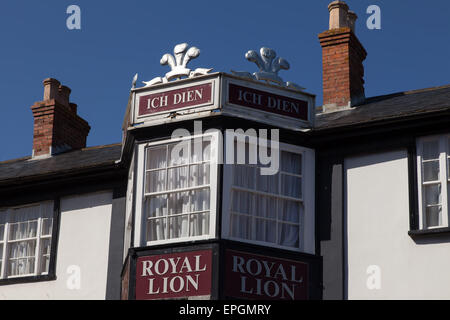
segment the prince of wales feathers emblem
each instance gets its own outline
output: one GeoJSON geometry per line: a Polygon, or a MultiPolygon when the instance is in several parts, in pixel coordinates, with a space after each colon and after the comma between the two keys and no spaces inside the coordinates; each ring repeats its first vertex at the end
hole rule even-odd
{"type": "MultiPolygon", "coordinates": [[[[186,77],[190,78],[201,75],[205,75],[213,69],[211,68],[197,68],[193,71],[186,67],[190,60],[197,58],[200,54],[200,50],[196,47],[190,47],[188,50],[188,44],[186,43],[175,45],[174,50],[174,55],[167,53],[163,55],[160,61],[161,65],[169,65],[171,71],[167,72],[164,77],[157,77],[149,81],[142,81],[147,87],[157,84],[166,83],[173,79],[181,79],[182,77],[186,77]]],[[[135,85],[135,79],[133,82],[133,89],[135,85]]]]}

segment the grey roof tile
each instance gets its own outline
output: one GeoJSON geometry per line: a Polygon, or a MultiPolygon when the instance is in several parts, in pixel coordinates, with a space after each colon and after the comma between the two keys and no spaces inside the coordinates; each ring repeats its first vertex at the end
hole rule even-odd
{"type": "Polygon", "coordinates": [[[367,99],[364,104],[345,110],[334,112],[317,114],[316,119],[315,130],[320,130],[366,123],[383,120],[406,117],[421,114],[446,110],[450,110],[450,85],[440,87],[404,92],[383,96],[376,97],[367,99]]]}
{"type": "Polygon", "coordinates": [[[121,153],[121,144],[110,145],[86,148],[79,150],[71,151],[53,156],[49,158],[39,159],[32,159],[30,157],[0,162],[0,182],[5,182],[5,180],[15,180],[23,178],[28,178],[36,176],[42,176],[52,174],[56,174],[110,165],[114,164],[115,161],[120,159],[121,153]]]}

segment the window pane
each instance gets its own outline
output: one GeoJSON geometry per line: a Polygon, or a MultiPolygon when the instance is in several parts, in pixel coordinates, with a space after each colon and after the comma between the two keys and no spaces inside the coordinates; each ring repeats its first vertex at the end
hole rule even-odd
{"type": "Polygon", "coordinates": [[[206,185],[210,183],[210,165],[206,163],[207,164],[191,165],[190,168],[190,187],[200,186],[202,185],[206,185]]]}
{"type": "Polygon", "coordinates": [[[34,240],[32,241],[28,241],[14,242],[9,244],[9,257],[12,258],[32,257],[35,256],[36,241],[34,240]]]}
{"type": "MultiPolygon", "coordinates": [[[[0,225],[0,242],[4,240],[4,225],[0,225]]],[[[1,255],[0,258],[1,260],[1,255]]]]}
{"type": "Polygon", "coordinates": [[[432,205],[441,204],[441,199],[442,201],[441,194],[441,187],[440,183],[435,185],[428,185],[424,186],[425,197],[425,201],[426,205],[432,205]]]}
{"type": "MultiPolygon", "coordinates": [[[[247,141],[244,145],[241,140],[239,143],[235,139],[234,144],[234,164],[239,164],[256,165],[258,162],[258,148],[256,144],[249,144],[247,141]]],[[[248,141],[247,137],[245,140],[248,141]]]]}
{"type": "Polygon", "coordinates": [[[448,140],[448,144],[447,153],[450,158],[450,137],[448,140]]]}
{"type": "Polygon", "coordinates": [[[198,214],[192,214],[190,218],[190,236],[196,236],[205,235],[209,234],[209,213],[202,213],[198,214]]]}
{"type": "Polygon", "coordinates": [[[186,215],[181,215],[183,216],[178,216],[170,218],[169,219],[169,239],[184,237],[188,237],[188,216],[186,215]]]}
{"type": "Polygon", "coordinates": [[[202,189],[198,190],[192,191],[191,196],[191,211],[205,211],[210,209],[210,193],[209,189],[202,189]]]}
{"type": "Polygon", "coordinates": [[[147,193],[158,192],[166,190],[166,170],[162,170],[147,172],[146,175],[146,185],[145,192],[147,193]]]}
{"type": "Polygon", "coordinates": [[[209,161],[210,159],[211,148],[210,143],[210,141],[206,140],[205,142],[204,139],[200,138],[196,138],[192,140],[191,149],[191,163],[195,163],[205,161],[209,161]]]}
{"type": "Polygon", "coordinates": [[[147,163],[146,168],[147,170],[151,169],[155,169],[166,168],[167,148],[166,146],[161,146],[163,147],[156,147],[148,148],[147,151],[147,163]]]}
{"type": "Polygon", "coordinates": [[[279,228],[278,235],[279,239],[278,244],[285,246],[292,247],[299,247],[299,226],[295,225],[280,223],[278,227],[279,228]]]}
{"type": "Polygon", "coordinates": [[[247,214],[251,215],[254,210],[253,209],[253,203],[254,195],[250,193],[241,191],[233,190],[232,203],[232,211],[244,214],[247,214]]]}
{"type": "Polygon", "coordinates": [[[188,163],[189,149],[189,141],[180,141],[180,142],[169,145],[168,153],[169,161],[169,166],[172,166],[186,164],[188,163]]]}
{"type": "Polygon", "coordinates": [[[27,222],[23,222],[11,224],[9,240],[17,240],[31,238],[36,237],[37,221],[25,221],[27,222]]]}
{"type": "Polygon", "coordinates": [[[282,171],[291,173],[296,174],[301,174],[302,159],[300,154],[282,151],[281,154],[281,169],[282,171]]]}
{"type": "Polygon", "coordinates": [[[50,255],[51,247],[51,240],[49,239],[42,239],[41,244],[41,255],[50,255]]]}
{"type": "Polygon", "coordinates": [[[147,229],[147,241],[163,240],[166,239],[166,218],[162,218],[158,219],[154,219],[148,220],[147,229]]]}
{"type": "Polygon", "coordinates": [[[231,231],[232,237],[244,239],[251,239],[251,219],[250,217],[232,214],[231,217],[231,231]]]}
{"type": "Polygon", "coordinates": [[[302,205],[298,202],[285,200],[280,200],[281,204],[281,210],[279,216],[279,220],[280,220],[292,223],[296,223],[298,224],[300,220],[301,210],[302,205]]]}
{"type": "Polygon", "coordinates": [[[439,159],[439,140],[434,140],[430,141],[427,141],[423,143],[423,159],[426,160],[435,159],[439,159]]]}
{"type": "Polygon", "coordinates": [[[440,179],[439,170],[439,161],[432,161],[428,162],[424,162],[423,165],[423,180],[424,182],[433,181],[437,181],[440,179]]]}
{"type": "Polygon", "coordinates": [[[42,219],[42,226],[41,235],[45,236],[48,235],[50,236],[52,233],[52,227],[53,219],[45,218],[46,219],[42,219]]]}
{"type": "Polygon", "coordinates": [[[273,197],[263,196],[260,195],[256,196],[256,216],[273,219],[277,219],[277,199],[273,197]]]}
{"type": "Polygon", "coordinates": [[[48,273],[49,271],[50,256],[42,256],[41,259],[40,268],[40,272],[43,273],[48,273]]]}
{"type": "Polygon", "coordinates": [[[273,221],[269,221],[261,219],[255,219],[256,229],[256,234],[253,238],[258,241],[262,241],[272,243],[276,243],[276,225],[273,221]]]}
{"type": "Polygon", "coordinates": [[[233,171],[233,184],[236,186],[242,187],[250,189],[255,189],[255,172],[256,168],[254,167],[243,165],[235,165],[233,171]]]}
{"type": "Polygon", "coordinates": [[[441,225],[442,207],[440,206],[435,206],[431,207],[427,207],[426,210],[426,226],[429,227],[434,227],[439,226],[441,225]]]}
{"type": "Polygon", "coordinates": [[[43,273],[47,273],[49,270],[49,264],[51,248],[51,240],[49,239],[43,239],[41,242],[41,253],[40,260],[41,258],[40,268],[40,272],[43,273]]]}
{"type": "Polygon", "coordinates": [[[450,156],[447,160],[447,179],[449,179],[450,181],[450,156]]]}
{"type": "Polygon", "coordinates": [[[146,200],[145,205],[147,212],[147,217],[155,217],[166,216],[167,214],[167,195],[161,195],[159,196],[154,196],[150,197],[146,200]]]}
{"type": "Polygon", "coordinates": [[[298,177],[282,174],[281,188],[281,192],[283,195],[301,199],[302,197],[302,179],[298,177]]]}
{"type": "Polygon", "coordinates": [[[179,193],[175,193],[169,194],[168,209],[169,215],[171,215],[189,212],[189,192],[177,192],[179,193]]]}
{"type": "Polygon", "coordinates": [[[256,189],[259,191],[275,194],[279,194],[279,174],[271,175],[262,175],[259,167],[256,170],[256,189]]]}
{"type": "MultiPolygon", "coordinates": [[[[0,245],[0,262],[2,260],[3,256],[3,246],[5,245],[1,244],[0,245]]],[[[1,267],[0,269],[1,271],[1,267]]]]}
{"type": "Polygon", "coordinates": [[[182,166],[184,167],[180,167],[168,169],[168,190],[172,190],[177,189],[184,188],[188,187],[188,166],[182,166]]]}
{"type": "Polygon", "coordinates": [[[22,259],[17,259],[10,260],[9,265],[8,275],[10,276],[14,276],[32,274],[34,273],[34,265],[35,259],[33,258],[26,258],[22,259]]]}

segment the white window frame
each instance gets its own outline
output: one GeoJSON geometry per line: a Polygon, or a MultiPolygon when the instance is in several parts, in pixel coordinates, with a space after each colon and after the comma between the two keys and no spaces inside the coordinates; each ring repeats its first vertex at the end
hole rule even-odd
{"type": "MultiPolygon", "coordinates": [[[[6,212],[6,215],[12,215],[14,210],[30,207],[40,206],[40,217],[37,219],[36,236],[32,238],[21,239],[17,240],[9,240],[10,227],[16,223],[36,221],[35,219],[11,223],[7,222],[3,225],[4,227],[3,237],[0,241],[0,244],[3,245],[3,255],[0,257],[2,262],[0,270],[0,280],[35,276],[48,275],[48,272],[41,272],[41,242],[46,239],[50,239],[50,249],[52,246],[52,240],[55,220],[52,214],[52,231],[50,235],[41,235],[42,221],[49,218],[43,216],[43,204],[53,204],[53,201],[48,201],[44,202],[6,208],[0,208],[0,212],[6,212]],[[28,274],[8,276],[7,273],[7,268],[10,258],[8,254],[10,243],[25,241],[31,241],[35,240],[36,244],[34,258],[35,259],[34,272],[28,274]]],[[[49,257],[51,260],[52,253],[50,251],[49,257]]]]}
{"type": "MultiPolygon", "coordinates": [[[[283,151],[300,154],[302,155],[302,202],[304,210],[304,226],[300,226],[299,235],[299,247],[295,248],[262,241],[233,237],[230,233],[232,192],[233,166],[225,164],[223,172],[222,211],[222,238],[252,244],[305,253],[315,254],[315,150],[285,143],[279,143],[280,158],[283,151]]],[[[270,141],[265,144],[270,147],[270,141]]],[[[254,193],[254,190],[248,190],[248,192],[254,193]]],[[[281,157],[280,159],[280,171],[281,169],[281,157]]],[[[252,142],[247,140],[249,144],[252,142]]],[[[226,159],[226,154],[223,158],[226,159]]],[[[244,188],[238,187],[242,190],[244,188]]]]}
{"type": "Polygon", "coordinates": [[[448,185],[450,182],[450,177],[448,174],[449,170],[448,168],[450,156],[449,144],[450,134],[446,134],[442,135],[435,135],[418,138],[416,142],[417,146],[417,171],[419,214],[419,230],[444,228],[449,227],[449,198],[448,185]],[[432,182],[422,182],[422,170],[423,162],[422,164],[423,146],[424,142],[431,141],[433,140],[439,140],[439,164],[440,176],[439,183],[441,184],[442,210],[442,225],[438,226],[427,227],[425,224],[425,212],[424,191],[423,185],[436,183],[438,181],[432,182]]]}
{"type": "MultiPolygon", "coordinates": [[[[221,137],[220,132],[211,132],[202,134],[194,135],[173,139],[168,139],[145,143],[138,145],[137,152],[137,156],[138,162],[135,174],[137,185],[135,217],[134,247],[147,246],[153,246],[165,244],[204,240],[216,238],[217,195],[219,181],[218,170],[218,165],[220,157],[221,147],[221,137]],[[144,229],[147,226],[144,222],[146,218],[143,211],[145,183],[145,170],[146,148],[154,146],[169,144],[199,138],[204,138],[208,136],[211,142],[210,147],[211,152],[210,159],[210,199],[209,222],[209,234],[205,235],[152,241],[146,241],[144,229]]],[[[180,188],[180,191],[185,190],[180,188]]]]}

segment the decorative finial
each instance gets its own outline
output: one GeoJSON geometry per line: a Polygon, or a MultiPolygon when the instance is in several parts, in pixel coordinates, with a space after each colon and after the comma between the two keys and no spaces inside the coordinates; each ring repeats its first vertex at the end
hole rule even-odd
{"type": "Polygon", "coordinates": [[[136,86],[137,81],[138,77],[138,73],[137,72],[133,78],[132,83],[132,88],[133,90],[136,86]]]}
{"type": "Polygon", "coordinates": [[[162,83],[166,83],[173,79],[179,79],[182,77],[186,77],[190,78],[201,75],[205,75],[213,69],[211,68],[198,68],[193,71],[186,67],[190,60],[197,58],[200,54],[200,50],[196,47],[192,47],[188,49],[188,44],[186,43],[175,45],[174,50],[174,55],[168,53],[163,55],[160,61],[161,65],[169,65],[171,69],[164,77],[157,77],[147,82],[143,82],[147,87],[153,85],[162,83]]]}
{"type": "Polygon", "coordinates": [[[301,91],[305,89],[291,82],[285,82],[281,77],[277,76],[280,69],[287,70],[291,67],[290,66],[286,59],[280,58],[281,57],[276,58],[277,55],[274,49],[263,47],[260,50],[260,54],[253,50],[248,51],[245,55],[246,59],[250,61],[255,63],[258,67],[259,71],[252,74],[245,72],[241,72],[231,71],[234,75],[251,79],[258,80],[275,83],[279,85],[289,87],[301,91]]]}

